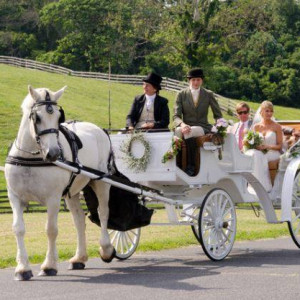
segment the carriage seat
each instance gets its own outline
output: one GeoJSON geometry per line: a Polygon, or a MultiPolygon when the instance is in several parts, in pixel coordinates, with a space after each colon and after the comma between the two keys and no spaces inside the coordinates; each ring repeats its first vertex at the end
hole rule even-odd
{"type": "MultiPolygon", "coordinates": [[[[212,140],[212,134],[207,134],[203,136],[196,137],[197,148],[196,163],[195,165],[196,169],[195,173],[196,175],[199,173],[200,167],[200,147],[203,147],[203,144],[206,142],[211,142],[212,140]]],[[[185,170],[187,165],[187,157],[186,144],[184,138],[183,140],[181,150],[178,154],[177,156],[177,160],[176,162],[177,166],[183,170],[185,170]]]]}

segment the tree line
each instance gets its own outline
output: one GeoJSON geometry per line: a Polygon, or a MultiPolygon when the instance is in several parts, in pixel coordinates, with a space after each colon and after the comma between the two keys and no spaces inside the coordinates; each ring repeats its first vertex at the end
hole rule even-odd
{"type": "Polygon", "coordinates": [[[75,70],[108,72],[109,63],[113,74],[144,74],[152,70],[164,76],[184,80],[187,70],[193,67],[202,67],[205,71],[207,87],[224,96],[260,102],[267,99],[278,105],[300,107],[300,0],[126,0],[0,0],[0,54],[25,58],[56,64],[75,70]]]}

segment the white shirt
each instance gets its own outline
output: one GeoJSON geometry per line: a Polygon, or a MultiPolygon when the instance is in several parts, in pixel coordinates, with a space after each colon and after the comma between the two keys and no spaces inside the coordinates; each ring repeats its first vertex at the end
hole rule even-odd
{"type": "Polygon", "coordinates": [[[147,110],[151,110],[149,109],[153,106],[154,100],[156,96],[156,94],[150,95],[152,96],[145,94],[146,100],[146,106],[147,110]]]}
{"type": "Polygon", "coordinates": [[[193,89],[191,86],[190,88],[193,99],[195,106],[197,103],[199,98],[200,92],[200,87],[197,89],[193,89]]]}
{"type": "Polygon", "coordinates": [[[248,126],[249,120],[248,120],[245,122],[244,123],[240,121],[238,125],[236,130],[235,135],[237,142],[238,144],[239,142],[239,131],[242,125],[243,124],[244,124],[244,129],[248,129],[249,128],[248,126]]]}

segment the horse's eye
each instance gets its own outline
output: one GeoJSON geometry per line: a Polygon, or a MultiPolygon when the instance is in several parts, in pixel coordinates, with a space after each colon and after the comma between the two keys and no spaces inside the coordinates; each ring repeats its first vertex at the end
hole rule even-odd
{"type": "Polygon", "coordinates": [[[35,123],[37,124],[41,123],[41,119],[37,114],[36,116],[35,123]]]}

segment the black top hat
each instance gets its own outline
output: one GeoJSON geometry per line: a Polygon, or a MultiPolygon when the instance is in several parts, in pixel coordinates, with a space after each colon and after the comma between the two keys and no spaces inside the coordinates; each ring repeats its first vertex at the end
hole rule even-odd
{"type": "Polygon", "coordinates": [[[149,73],[143,80],[143,82],[145,82],[149,83],[155,87],[153,88],[157,88],[157,90],[161,90],[161,86],[160,85],[162,81],[162,77],[159,75],[153,72],[149,73]]]}
{"type": "Polygon", "coordinates": [[[204,74],[202,69],[198,68],[194,68],[196,69],[192,69],[188,72],[187,77],[188,79],[195,78],[202,78],[202,79],[204,78],[204,74]]]}

